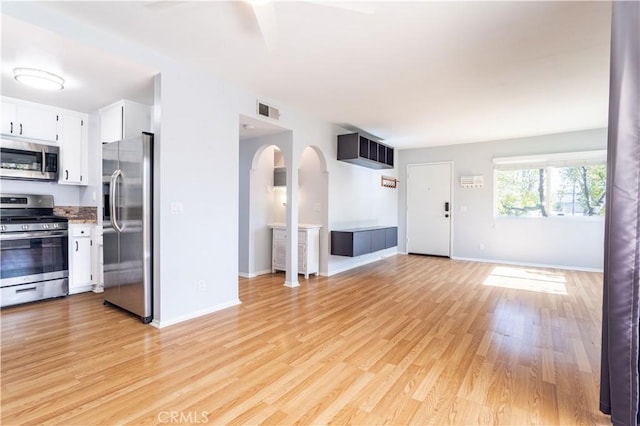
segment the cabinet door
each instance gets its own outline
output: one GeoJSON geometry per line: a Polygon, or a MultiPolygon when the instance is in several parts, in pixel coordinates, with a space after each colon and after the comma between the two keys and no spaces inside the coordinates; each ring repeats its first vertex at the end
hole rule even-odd
{"type": "Polygon", "coordinates": [[[307,274],[307,248],[306,244],[298,244],[298,267],[299,273],[303,274],[307,274]]]}
{"type": "Polygon", "coordinates": [[[91,237],[78,237],[76,238],[71,238],[70,241],[71,258],[69,274],[69,283],[70,289],[88,285],[90,285],[92,280],[91,271],[91,237]]]}
{"type": "Polygon", "coordinates": [[[37,107],[29,105],[17,105],[16,114],[18,127],[17,132],[14,123],[14,135],[20,136],[32,139],[37,139],[51,141],[57,141],[58,114],[55,110],[41,107],[37,107]]]}
{"type": "Polygon", "coordinates": [[[10,135],[14,135],[15,130],[17,133],[18,127],[16,121],[16,106],[15,104],[3,101],[1,105],[2,106],[1,115],[2,116],[1,131],[2,134],[10,135]]]}
{"type": "Polygon", "coordinates": [[[59,168],[59,183],[78,185],[84,183],[83,168],[85,154],[86,155],[83,137],[83,129],[84,121],[80,116],[67,115],[62,116],[61,147],[61,165],[59,168]]]}
{"type": "Polygon", "coordinates": [[[124,102],[123,127],[123,139],[139,136],[143,131],[147,132],[151,132],[151,122],[150,118],[151,114],[151,109],[149,106],[126,100],[124,102]]]}
{"type": "Polygon", "coordinates": [[[118,141],[123,139],[124,113],[124,106],[121,102],[110,107],[104,109],[100,111],[100,142],[109,142],[118,141]]]}
{"type": "Polygon", "coordinates": [[[286,240],[275,240],[275,238],[273,242],[272,265],[272,269],[284,270],[286,267],[286,240]]]}
{"type": "Polygon", "coordinates": [[[373,252],[385,249],[386,241],[386,233],[385,229],[377,229],[371,231],[371,252],[373,252]]]}

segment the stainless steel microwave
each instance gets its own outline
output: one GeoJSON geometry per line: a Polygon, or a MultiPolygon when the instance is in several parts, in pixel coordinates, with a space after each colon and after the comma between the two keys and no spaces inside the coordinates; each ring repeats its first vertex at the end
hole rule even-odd
{"type": "Polygon", "coordinates": [[[0,177],[6,179],[36,180],[53,181],[57,181],[58,175],[59,147],[41,144],[32,142],[4,138],[0,140],[0,177]]]}

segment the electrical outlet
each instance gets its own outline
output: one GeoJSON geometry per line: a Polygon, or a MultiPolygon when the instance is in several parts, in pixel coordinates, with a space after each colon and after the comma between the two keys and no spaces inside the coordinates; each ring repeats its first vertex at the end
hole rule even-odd
{"type": "Polygon", "coordinates": [[[480,243],[479,246],[479,250],[483,251],[485,249],[485,245],[484,243],[480,243]]]}
{"type": "Polygon", "coordinates": [[[198,287],[199,291],[204,291],[206,288],[206,284],[205,280],[199,280],[198,283],[198,287]]]}

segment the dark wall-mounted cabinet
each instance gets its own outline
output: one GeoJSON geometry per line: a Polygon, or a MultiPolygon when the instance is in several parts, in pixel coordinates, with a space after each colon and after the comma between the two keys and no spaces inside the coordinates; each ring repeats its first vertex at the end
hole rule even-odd
{"type": "Polygon", "coordinates": [[[388,146],[376,141],[367,138],[357,133],[349,133],[351,134],[338,135],[338,151],[337,159],[343,161],[374,169],[390,169],[394,167],[394,148],[388,146]]]}
{"type": "Polygon", "coordinates": [[[334,231],[331,231],[331,254],[334,255],[354,257],[397,246],[397,227],[370,227],[368,228],[358,228],[334,231]]]}

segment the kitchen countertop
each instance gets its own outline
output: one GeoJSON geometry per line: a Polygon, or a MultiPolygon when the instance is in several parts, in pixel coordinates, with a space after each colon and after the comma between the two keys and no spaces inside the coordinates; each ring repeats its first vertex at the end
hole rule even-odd
{"type": "Polygon", "coordinates": [[[65,217],[69,219],[69,223],[76,224],[97,224],[97,207],[68,206],[54,206],[54,215],[65,217]]]}

